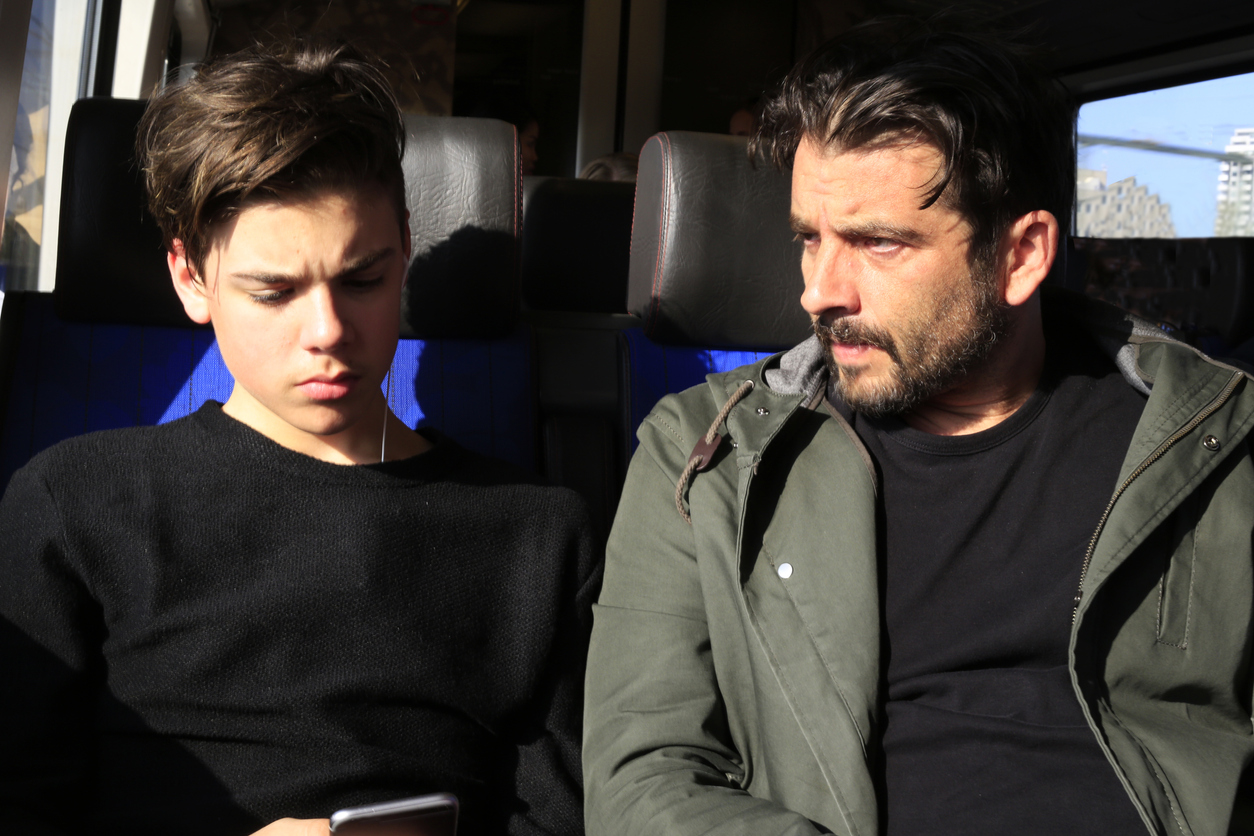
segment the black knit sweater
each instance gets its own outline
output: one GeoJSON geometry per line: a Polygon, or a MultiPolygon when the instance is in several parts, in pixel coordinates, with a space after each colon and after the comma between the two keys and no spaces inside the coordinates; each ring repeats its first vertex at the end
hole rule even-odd
{"type": "Polygon", "coordinates": [[[361,466],[333,465],[284,449],[208,404],[193,416],[159,427],[112,431],[71,439],[39,455],[13,477],[0,506],[0,821],[11,834],[243,834],[282,816],[322,817],[341,807],[434,791],[454,791],[462,801],[462,833],[580,833],[579,732],[584,651],[599,573],[579,500],[567,490],[537,486],[515,470],[437,437],[434,450],[408,460],[361,466]]]}

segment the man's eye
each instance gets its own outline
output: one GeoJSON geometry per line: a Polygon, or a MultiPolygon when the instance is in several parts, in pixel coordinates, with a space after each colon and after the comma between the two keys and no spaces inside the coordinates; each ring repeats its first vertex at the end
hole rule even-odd
{"type": "Polygon", "coordinates": [[[817,243],[819,237],[817,233],[807,232],[797,232],[795,235],[793,240],[805,244],[817,243]]]}
{"type": "Polygon", "coordinates": [[[867,248],[878,252],[890,252],[898,247],[899,243],[893,239],[883,238],[867,238],[866,243],[867,248]]]}

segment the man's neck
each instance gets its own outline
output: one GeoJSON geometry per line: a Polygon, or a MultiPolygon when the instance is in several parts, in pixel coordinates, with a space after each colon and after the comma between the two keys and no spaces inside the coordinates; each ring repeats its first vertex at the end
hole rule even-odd
{"type": "Polygon", "coordinates": [[[1023,309],[1005,339],[983,364],[958,384],[903,415],[902,420],[913,428],[936,435],[966,435],[989,429],[1013,415],[1031,396],[1038,385],[1045,359],[1045,343],[1038,302],[1033,302],[1023,309]]]}

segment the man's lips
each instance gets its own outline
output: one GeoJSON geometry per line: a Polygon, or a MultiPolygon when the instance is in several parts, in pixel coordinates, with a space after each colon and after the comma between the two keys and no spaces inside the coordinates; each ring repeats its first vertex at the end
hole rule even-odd
{"type": "Polygon", "coordinates": [[[319,401],[334,400],[346,396],[361,379],[360,375],[349,372],[343,372],[333,376],[318,375],[297,384],[297,388],[311,399],[319,401]]]}
{"type": "Polygon", "coordinates": [[[828,343],[833,356],[838,362],[852,364],[861,361],[865,361],[872,351],[882,350],[871,344],[854,342],[840,342],[833,340],[828,343]]]}
{"type": "Polygon", "coordinates": [[[838,320],[830,324],[816,321],[813,329],[838,364],[854,365],[869,362],[873,351],[880,351],[895,361],[897,357],[891,336],[880,329],[845,320],[838,320]]]}

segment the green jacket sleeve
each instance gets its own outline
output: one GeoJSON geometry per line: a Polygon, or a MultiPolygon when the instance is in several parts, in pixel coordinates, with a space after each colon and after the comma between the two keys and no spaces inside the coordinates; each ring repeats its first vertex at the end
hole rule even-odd
{"type": "Polygon", "coordinates": [[[674,508],[675,483],[643,445],[632,462],[607,551],[605,581],[594,616],[586,689],[584,755],[586,824],[589,835],[616,834],[815,834],[821,832],[811,821],[770,801],[752,796],[739,787],[740,759],[730,736],[713,663],[692,530],[674,508]]]}

